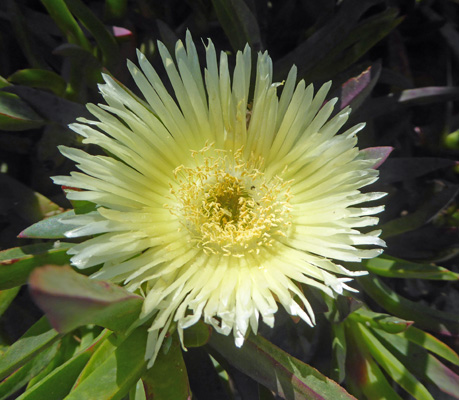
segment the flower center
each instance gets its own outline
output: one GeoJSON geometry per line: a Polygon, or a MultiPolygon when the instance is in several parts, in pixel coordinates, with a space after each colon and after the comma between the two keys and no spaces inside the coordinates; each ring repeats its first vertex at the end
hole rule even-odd
{"type": "Polygon", "coordinates": [[[183,224],[190,232],[192,237],[206,253],[229,255],[241,257],[247,252],[259,252],[262,247],[271,245],[276,236],[286,236],[290,225],[290,203],[289,182],[285,182],[279,177],[268,178],[259,169],[263,164],[261,158],[254,162],[243,161],[241,149],[235,153],[214,149],[208,145],[202,151],[192,153],[197,166],[190,168],[182,165],[175,170],[176,181],[178,185],[170,190],[177,200],[177,207],[168,207],[174,215],[178,216],[183,224]]]}

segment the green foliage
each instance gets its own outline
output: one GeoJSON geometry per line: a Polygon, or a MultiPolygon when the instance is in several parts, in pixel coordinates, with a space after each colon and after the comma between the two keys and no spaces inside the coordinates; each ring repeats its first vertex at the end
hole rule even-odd
{"type": "MultiPolygon", "coordinates": [[[[458,399],[459,375],[458,337],[459,211],[458,199],[459,99],[459,33],[456,26],[459,10],[458,2],[442,0],[409,2],[381,0],[306,1],[204,0],[193,1],[93,0],[7,0],[0,3],[0,188],[0,353],[0,398],[37,399],[175,399],[252,398],[319,399],[458,399]],[[332,95],[338,97],[338,109],[349,106],[354,110],[346,126],[366,121],[367,127],[360,133],[361,158],[374,160],[381,177],[371,190],[389,193],[379,226],[388,245],[384,255],[346,268],[371,272],[355,280],[359,293],[324,299],[305,286],[305,291],[319,317],[313,330],[292,322],[279,309],[275,329],[261,328],[261,335],[250,335],[241,349],[235,349],[232,338],[220,335],[202,321],[184,331],[184,353],[173,322],[154,366],[148,370],[144,358],[149,316],[139,320],[143,301],[141,293],[130,293],[114,284],[93,280],[65,266],[71,262],[67,251],[76,244],[64,234],[73,228],[63,220],[66,216],[95,211],[94,203],[66,201],[62,189],[53,185],[48,177],[65,174],[74,167],[55,150],[61,144],[83,148],[92,154],[100,151],[81,142],[66,126],[77,118],[88,116],[84,103],[101,101],[97,86],[105,72],[132,88],[125,59],[134,59],[138,47],[156,67],[159,63],[157,40],[161,40],[170,48],[189,28],[196,39],[210,37],[218,50],[232,55],[248,43],[256,51],[270,51],[276,81],[283,81],[294,63],[300,78],[318,85],[332,79],[332,95]],[[32,299],[47,316],[40,319],[23,285],[28,284],[32,299]],[[54,242],[41,239],[67,239],[54,242]]],[[[166,73],[158,67],[160,78],[166,73]]]]}

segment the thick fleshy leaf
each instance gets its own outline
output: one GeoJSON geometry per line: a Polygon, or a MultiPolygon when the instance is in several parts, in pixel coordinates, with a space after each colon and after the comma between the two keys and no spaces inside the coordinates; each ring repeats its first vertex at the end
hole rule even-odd
{"type": "Polygon", "coordinates": [[[69,10],[64,0],[42,0],[43,5],[45,6],[49,14],[55,22],[63,34],[67,39],[69,43],[77,44],[88,50],[91,50],[91,46],[83,31],[69,10]]]}
{"type": "Polygon", "coordinates": [[[442,357],[457,366],[459,366],[459,355],[452,349],[444,343],[438,339],[431,335],[413,326],[398,335],[424,348],[429,351],[442,357]]]}
{"type": "Polygon", "coordinates": [[[352,328],[346,329],[346,335],[348,339],[348,348],[346,364],[347,369],[346,374],[350,388],[359,398],[363,398],[364,394],[368,399],[377,400],[403,400],[395,391],[379,367],[373,359],[369,350],[358,341],[358,338],[354,336],[352,328]]]}
{"type": "Polygon", "coordinates": [[[45,264],[62,265],[68,264],[70,257],[66,251],[74,245],[72,243],[56,242],[51,243],[42,243],[23,246],[5,250],[0,252],[0,290],[11,288],[25,284],[32,270],[45,264]]]}
{"type": "Polygon", "coordinates": [[[5,379],[0,384],[0,399],[4,399],[13,394],[23,387],[50,363],[55,356],[58,350],[58,343],[56,343],[49,347],[34,357],[28,362],[5,379]]]}
{"type": "Polygon", "coordinates": [[[459,278],[459,274],[438,266],[431,264],[426,264],[416,263],[392,257],[385,254],[370,260],[365,260],[364,264],[367,270],[371,272],[382,276],[394,278],[418,279],[441,280],[446,280],[457,281],[459,278]]]}
{"type": "Polygon", "coordinates": [[[33,223],[45,218],[62,212],[62,208],[41,194],[33,190],[12,177],[4,173],[0,173],[0,186],[2,190],[0,194],[0,211],[4,214],[14,214],[29,223],[33,223]]]}
{"type": "Polygon", "coordinates": [[[341,323],[332,324],[333,335],[332,346],[332,355],[331,378],[339,383],[342,383],[345,377],[346,373],[345,365],[346,361],[346,356],[347,348],[345,332],[344,325],[341,323]]]}
{"type": "Polygon", "coordinates": [[[247,43],[256,51],[262,50],[262,46],[260,32],[257,20],[245,1],[241,0],[234,0],[230,1],[220,0],[212,0],[213,5],[218,19],[226,34],[229,39],[234,50],[243,50],[243,49],[247,43]]]}
{"type": "Polygon", "coordinates": [[[381,66],[379,62],[373,66],[370,66],[358,75],[348,80],[341,85],[339,97],[338,108],[342,109],[348,106],[354,111],[358,108],[369,95],[377,82],[381,72],[381,66]]]}
{"type": "Polygon", "coordinates": [[[377,160],[377,161],[373,167],[375,169],[379,168],[387,159],[394,148],[389,146],[381,146],[379,147],[373,147],[360,150],[359,154],[359,158],[377,160]]]}
{"type": "Polygon", "coordinates": [[[0,379],[4,378],[25,364],[31,359],[50,346],[59,339],[60,335],[56,330],[52,329],[45,317],[43,317],[36,323],[17,341],[4,353],[0,359],[0,379]]]}
{"type": "Polygon", "coordinates": [[[32,87],[40,89],[44,89],[52,91],[55,95],[61,96],[64,94],[66,86],[66,81],[59,75],[52,71],[40,69],[25,69],[17,71],[8,78],[9,81],[16,84],[32,87]]]}
{"type": "Polygon", "coordinates": [[[36,223],[27,228],[18,235],[19,238],[28,238],[51,239],[57,239],[66,238],[65,233],[66,232],[77,227],[76,225],[64,224],[59,221],[63,218],[68,217],[75,215],[75,210],[70,210],[48,218],[47,218],[36,223]]]}
{"type": "Polygon", "coordinates": [[[137,382],[146,370],[146,362],[144,358],[147,338],[147,330],[144,326],[135,330],[85,379],[66,397],[66,400],[97,399],[97,400],[122,399],[137,382]]]}
{"type": "Polygon", "coordinates": [[[391,333],[397,333],[402,332],[409,328],[414,322],[405,320],[386,314],[376,313],[364,308],[360,308],[349,316],[351,320],[365,324],[365,326],[370,327],[378,328],[386,332],[391,333]]]}
{"type": "Polygon", "coordinates": [[[301,398],[310,399],[317,399],[332,398],[336,400],[356,399],[335,382],[320,373],[312,367],[291,356],[260,336],[250,335],[241,348],[235,348],[233,338],[214,333],[209,341],[209,345],[224,357],[232,365],[258,382],[277,393],[280,397],[288,400],[301,398]]]}
{"type": "MultiPolygon", "coordinates": [[[[45,122],[42,117],[35,112],[26,102],[13,93],[8,93],[0,90],[0,130],[15,131],[21,131],[36,128],[42,126],[45,122]]],[[[10,89],[10,86],[4,89],[10,89]]]]}
{"type": "Polygon", "coordinates": [[[63,98],[47,92],[24,86],[15,85],[4,89],[3,90],[13,93],[20,97],[22,101],[26,103],[40,114],[45,119],[59,124],[66,127],[78,117],[87,117],[90,115],[86,108],[81,104],[64,99],[63,98]]]}
{"type": "Polygon", "coordinates": [[[348,36],[350,32],[364,13],[371,7],[379,1],[377,0],[370,0],[363,2],[359,0],[352,0],[343,2],[333,17],[328,20],[326,24],[315,32],[305,41],[278,61],[274,65],[275,80],[279,81],[284,79],[293,64],[298,65],[298,75],[302,77],[319,63],[328,54],[332,52],[343,39],[348,36]]]}
{"type": "Polygon", "coordinates": [[[453,167],[457,164],[454,160],[444,158],[424,157],[415,157],[409,158],[401,157],[399,158],[391,158],[384,163],[384,164],[380,169],[380,174],[379,183],[391,183],[413,179],[441,169],[453,167]]]}
{"type": "Polygon", "coordinates": [[[421,347],[412,345],[409,341],[398,335],[391,335],[379,330],[373,330],[374,335],[383,343],[384,347],[391,351],[411,372],[423,380],[425,380],[435,385],[441,390],[459,400],[459,376],[443,364],[436,358],[421,347]]]}
{"type": "Polygon", "coordinates": [[[114,38],[106,28],[105,26],[87,6],[80,0],[64,0],[69,9],[89,31],[95,39],[103,55],[104,61],[104,65],[109,66],[113,65],[118,58],[118,46],[114,38]]]}
{"type": "Polygon", "coordinates": [[[154,365],[141,376],[146,389],[147,399],[166,400],[170,399],[183,400],[191,399],[191,393],[187,374],[187,370],[183,358],[180,342],[177,335],[173,334],[171,340],[171,345],[167,347],[165,345],[160,351],[154,365]]]}
{"type": "Polygon", "coordinates": [[[416,327],[450,336],[455,336],[459,335],[459,317],[454,314],[436,310],[419,303],[411,301],[399,295],[391,289],[378,278],[370,273],[369,275],[357,278],[358,281],[368,295],[381,306],[390,313],[400,318],[414,321],[416,327]]]}
{"type": "Polygon", "coordinates": [[[437,193],[433,193],[431,197],[415,211],[407,215],[390,221],[384,224],[380,227],[382,230],[381,238],[388,238],[408,232],[412,231],[420,227],[429,222],[452,202],[455,198],[459,190],[457,185],[450,185],[437,193]]]}
{"type": "Polygon", "coordinates": [[[29,279],[30,292],[34,300],[46,314],[53,327],[60,332],[68,332],[81,325],[94,324],[102,326],[115,331],[125,331],[138,319],[143,302],[143,298],[109,282],[94,280],[75,272],[69,267],[58,267],[49,265],[33,271],[29,279]]]}
{"type": "Polygon", "coordinates": [[[209,340],[212,332],[212,328],[207,324],[202,321],[197,321],[199,322],[184,330],[184,343],[185,347],[199,347],[205,345],[209,340]]]}
{"type": "Polygon", "coordinates": [[[75,381],[91,356],[111,332],[105,331],[84,349],[80,351],[67,361],[54,370],[18,398],[18,400],[33,400],[37,399],[58,400],[62,400],[70,391],[75,381]]]}
{"type": "Polygon", "coordinates": [[[361,344],[366,346],[373,357],[378,363],[387,373],[391,378],[395,381],[409,393],[418,400],[435,400],[432,396],[421,382],[404,366],[400,360],[396,357],[375,337],[373,333],[362,324],[357,323],[353,327],[353,334],[359,339],[361,344]]]}
{"type": "Polygon", "coordinates": [[[6,289],[1,289],[0,292],[0,317],[4,313],[16,296],[19,291],[20,287],[12,287],[14,288],[6,289]]]}

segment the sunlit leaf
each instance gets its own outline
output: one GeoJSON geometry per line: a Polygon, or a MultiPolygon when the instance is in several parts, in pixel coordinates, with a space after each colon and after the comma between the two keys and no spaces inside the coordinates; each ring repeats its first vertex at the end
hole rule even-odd
{"type": "Polygon", "coordinates": [[[50,217],[38,222],[27,228],[18,235],[18,237],[23,238],[31,238],[54,239],[59,239],[66,238],[65,233],[66,232],[77,227],[77,226],[69,224],[65,224],[60,221],[63,217],[64,218],[75,215],[74,210],[70,210],[50,217]]]}
{"type": "Polygon", "coordinates": [[[413,321],[409,321],[405,320],[386,314],[376,313],[364,308],[360,308],[348,317],[354,321],[359,322],[365,324],[365,326],[370,327],[378,328],[389,333],[397,333],[402,332],[409,328],[412,325],[413,321]]]}
{"type": "Polygon", "coordinates": [[[39,382],[28,390],[17,399],[20,400],[33,400],[43,398],[41,399],[54,400],[62,400],[70,391],[79,374],[94,352],[111,332],[105,331],[84,349],[80,351],[62,365],[55,369],[39,382]]]}
{"type": "Polygon", "coordinates": [[[411,301],[398,294],[392,290],[378,278],[370,273],[369,275],[357,278],[359,283],[370,297],[386,310],[397,317],[414,321],[416,327],[451,336],[459,334],[459,316],[449,313],[437,310],[416,302],[411,301]]]}
{"type": "Polygon", "coordinates": [[[223,356],[226,360],[239,370],[275,392],[281,397],[288,400],[301,398],[314,399],[332,398],[336,400],[345,399],[354,399],[354,397],[348,394],[345,389],[310,366],[291,356],[260,336],[249,335],[241,349],[235,347],[233,338],[214,333],[209,342],[210,346],[223,356]]]}
{"type": "Polygon", "coordinates": [[[60,332],[68,332],[79,326],[90,324],[96,324],[115,331],[125,331],[138,319],[143,302],[143,298],[109,282],[94,280],[77,273],[69,267],[46,266],[32,271],[29,282],[30,292],[34,300],[46,314],[53,327],[60,332]]]}
{"type": "Polygon", "coordinates": [[[0,383],[0,399],[4,399],[7,398],[26,385],[26,384],[49,364],[55,356],[58,350],[58,343],[56,343],[49,347],[34,357],[23,366],[6,378],[0,383]]]}
{"type": "Polygon", "coordinates": [[[43,351],[59,339],[60,336],[58,332],[51,328],[46,318],[44,316],[36,323],[17,341],[4,353],[0,359],[0,379],[3,379],[14,371],[22,366],[42,351],[43,351]]]}
{"type": "Polygon", "coordinates": [[[147,328],[141,327],[131,333],[101,364],[66,397],[66,400],[97,399],[97,400],[114,399],[122,399],[129,391],[132,386],[136,384],[146,369],[146,362],[144,358],[147,338],[147,328]]]}
{"type": "Polygon", "coordinates": [[[68,264],[70,257],[66,251],[74,245],[70,243],[56,242],[50,242],[48,243],[42,243],[23,246],[6,250],[0,252],[0,290],[11,288],[25,284],[32,270],[38,267],[46,264],[63,265],[68,264]]]}
{"type": "Polygon", "coordinates": [[[211,327],[207,324],[202,321],[197,321],[199,322],[184,330],[184,343],[185,347],[199,347],[205,345],[209,341],[212,331],[211,327]]]}
{"type": "Polygon", "coordinates": [[[417,400],[435,400],[425,387],[414,375],[410,373],[400,361],[388,350],[379,341],[363,324],[354,324],[353,332],[356,336],[358,331],[362,342],[368,348],[372,355],[378,363],[387,373],[395,381],[409,393],[414,396],[417,400]]]}
{"type": "Polygon", "coordinates": [[[430,264],[426,264],[416,263],[392,257],[388,255],[382,255],[378,257],[370,260],[365,260],[364,263],[365,267],[371,272],[382,276],[394,278],[419,279],[440,280],[446,280],[457,281],[459,278],[459,274],[450,271],[445,268],[430,264]]]}

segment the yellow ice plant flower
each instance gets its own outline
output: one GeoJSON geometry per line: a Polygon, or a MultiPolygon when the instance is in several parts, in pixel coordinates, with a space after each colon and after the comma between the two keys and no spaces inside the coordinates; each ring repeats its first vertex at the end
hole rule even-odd
{"type": "Polygon", "coordinates": [[[242,346],[249,326],[256,334],[260,316],[271,327],[279,304],[310,325],[314,325],[314,313],[299,284],[312,285],[330,295],[353,289],[346,285],[352,276],[366,273],[349,271],[338,264],[339,260],[356,262],[377,256],[384,245],[377,231],[363,234],[357,228],[375,225],[379,219],[371,216],[381,211],[382,207],[358,207],[362,203],[383,197],[381,193],[361,193],[359,189],[374,182],[379,174],[372,167],[375,161],[359,158],[356,135],[362,124],[337,135],[351,111],[346,108],[330,119],[336,99],[325,102],[330,83],[323,85],[315,95],[312,85],[296,84],[296,67],[292,68],[278,97],[279,83],[272,83],[272,62],[266,52],[258,55],[254,92],[250,99],[251,52],[248,46],[236,55],[236,66],[231,80],[226,53],[221,53],[219,63],[212,41],[205,48],[207,65],[203,77],[192,35],[186,34],[186,48],[180,40],[175,49],[175,61],[161,42],[158,47],[177,100],[169,94],[156,72],[142,53],[138,53],[140,69],[129,61],[128,67],[145,100],[140,99],[107,76],[100,90],[107,104],[87,105],[95,120],[81,119],[70,127],[84,138],[83,142],[100,145],[109,156],[93,156],[75,148],[61,147],[60,152],[77,163],[81,172],[54,179],[57,184],[83,189],[67,193],[69,199],[96,203],[96,211],[62,220],[74,226],[66,233],[67,237],[94,236],[70,249],[72,264],[81,269],[103,264],[93,277],[113,281],[146,296],[141,317],[152,319],[146,356],[152,365],[167,331],[173,322],[181,338],[184,330],[202,319],[223,335],[234,334],[236,346],[242,346]]]}

